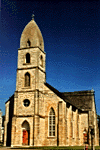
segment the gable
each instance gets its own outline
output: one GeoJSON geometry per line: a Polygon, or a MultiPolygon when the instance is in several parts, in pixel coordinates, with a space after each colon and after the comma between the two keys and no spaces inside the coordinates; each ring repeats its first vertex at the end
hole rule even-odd
{"type": "Polygon", "coordinates": [[[88,111],[92,109],[92,96],[94,99],[94,91],[90,90],[84,91],[70,92],[60,92],[56,89],[47,83],[44,84],[59,97],[65,101],[66,102],[83,111],[88,111]]]}

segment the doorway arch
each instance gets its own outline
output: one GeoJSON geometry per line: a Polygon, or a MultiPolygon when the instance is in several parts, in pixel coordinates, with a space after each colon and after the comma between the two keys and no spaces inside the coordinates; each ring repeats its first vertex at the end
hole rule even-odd
{"type": "Polygon", "coordinates": [[[30,139],[30,128],[29,123],[25,120],[22,124],[22,145],[29,145],[30,139]]]}

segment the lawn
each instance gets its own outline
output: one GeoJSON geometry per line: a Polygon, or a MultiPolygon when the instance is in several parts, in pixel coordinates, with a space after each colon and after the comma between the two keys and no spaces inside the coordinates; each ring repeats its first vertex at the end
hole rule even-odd
{"type": "MultiPolygon", "coordinates": [[[[42,147],[15,147],[17,148],[14,147],[10,149],[20,149],[18,148],[23,149],[36,149],[39,150],[37,149],[42,150],[84,150],[84,147],[82,146],[71,146],[65,147],[53,146],[49,147],[51,146],[46,146],[42,147]]],[[[100,146],[96,146],[95,149],[96,150],[100,150],[100,146]]],[[[88,150],[91,150],[91,148],[90,146],[88,150]]]]}

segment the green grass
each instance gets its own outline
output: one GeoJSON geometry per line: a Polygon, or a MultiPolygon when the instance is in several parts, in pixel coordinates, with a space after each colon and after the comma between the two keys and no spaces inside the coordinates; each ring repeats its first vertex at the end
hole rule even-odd
{"type": "MultiPolygon", "coordinates": [[[[57,146],[43,146],[45,147],[41,146],[39,147],[13,147],[10,149],[31,149],[44,150],[84,150],[84,147],[82,146],[70,146],[66,147],[66,146],[61,147],[57,146]]],[[[100,146],[96,146],[95,149],[96,150],[100,150],[100,146]]],[[[88,150],[91,150],[91,148],[89,145],[88,150]]]]}
{"type": "Polygon", "coordinates": [[[66,147],[67,146],[63,147],[61,147],[57,146],[59,147],[55,146],[45,146],[43,147],[21,147],[11,148],[14,149],[20,149],[18,148],[23,149],[35,149],[39,150],[37,149],[46,150],[76,150],[74,149],[80,150],[84,150],[84,147],[82,146],[72,146],[68,147],[70,146],[66,147]]]}
{"type": "MultiPolygon", "coordinates": [[[[84,147],[82,146],[67,146],[69,147],[64,146],[58,147],[60,146],[43,146],[45,147],[41,146],[39,147],[13,147],[10,149],[31,149],[44,150],[84,150],[84,147]]],[[[100,150],[100,146],[96,146],[95,149],[96,150],[100,150]]],[[[4,147],[3,146],[2,142],[1,144],[0,142],[0,148],[4,147]]],[[[91,148],[89,145],[88,150],[91,150],[91,148]]]]}
{"type": "MultiPolygon", "coordinates": [[[[21,147],[11,148],[14,149],[20,149],[18,148],[23,149],[37,149],[50,150],[54,150],[55,149],[56,150],[61,149],[59,150],[64,149],[70,149],[75,148],[75,147],[64,147],[50,146],[46,146],[42,147],[43,146],[39,147],[21,147]]],[[[79,147],[81,148],[77,147],[76,148],[81,149],[79,148],[83,149],[83,147],[79,147]]]]}

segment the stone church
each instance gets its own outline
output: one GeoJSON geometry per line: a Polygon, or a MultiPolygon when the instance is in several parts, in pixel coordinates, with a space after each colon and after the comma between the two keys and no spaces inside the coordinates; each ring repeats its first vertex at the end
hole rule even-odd
{"type": "Polygon", "coordinates": [[[90,90],[73,92],[60,92],[56,89],[46,82],[46,73],[45,69],[46,63],[46,54],[44,50],[44,43],[42,35],[40,30],[32,16],[32,19],[25,27],[22,33],[20,41],[20,47],[18,50],[18,63],[17,67],[16,88],[15,92],[5,104],[6,110],[5,118],[4,139],[4,146],[23,146],[27,145],[32,146],[76,146],[74,145],[83,146],[86,144],[91,145],[92,142],[95,145],[99,145],[99,131],[98,127],[96,110],[94,90],[90,90]]]}

